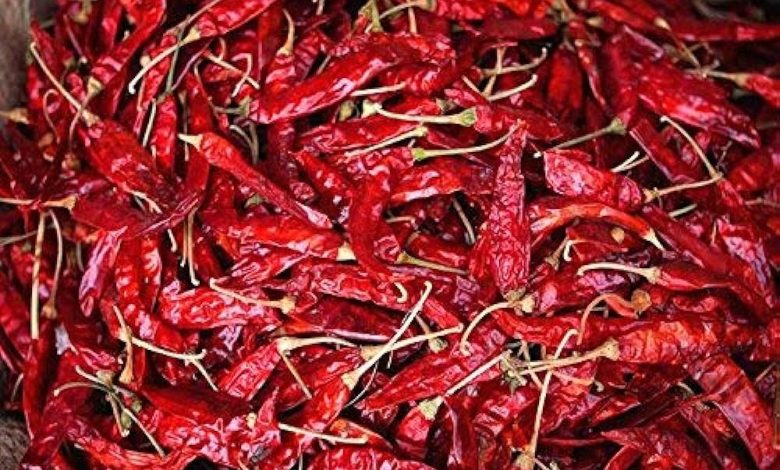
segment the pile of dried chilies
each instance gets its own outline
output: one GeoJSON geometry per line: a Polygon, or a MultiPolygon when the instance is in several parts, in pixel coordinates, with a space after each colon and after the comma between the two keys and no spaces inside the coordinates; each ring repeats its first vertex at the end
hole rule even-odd
{"type": "Polygon", "coordinates": [[[777,281],[780,264],[780,24],[764,2],[687,0],[307,0],[61,0],[52,21],[32,25],[26,107],[3,112],[6,138],[0,145],[0,352],[4,368],[0,401],[5,409],[24,417],[31,437],[23,469],[123,468],[350,469],[776,469],[780,463],[780,322],[777,281]]]}

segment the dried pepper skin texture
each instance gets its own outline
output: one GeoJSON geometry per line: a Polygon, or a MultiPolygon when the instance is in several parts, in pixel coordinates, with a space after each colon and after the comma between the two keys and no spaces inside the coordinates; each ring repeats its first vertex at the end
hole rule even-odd
{"type": "Polygon", "coordinates": [[[503,296],[525,289],[529,272],[530,256],[530,231],[528,227],[528,217],[524,207],[525,191],[525,184],[520,164],[526,137],[525,129],[516,130],[500,151],[500,162],[496,177],[493,205],[486,224],[486,235],[492,275],[503,296]]]}
{"type": "Polygon", "coordinates": [[[441,0],[385,1],[213,0],[174,2],[155,0],[58,1],[51,20],[31,25],[24,104],[0,115],[0,407],[23,420],[30,438],[19,468],[354,470],[626,469],[776,469],[780,463],[780,321],[777,284],[780,265],[780,25],[770,0],[719,2],[664,0],[441,0]]]}

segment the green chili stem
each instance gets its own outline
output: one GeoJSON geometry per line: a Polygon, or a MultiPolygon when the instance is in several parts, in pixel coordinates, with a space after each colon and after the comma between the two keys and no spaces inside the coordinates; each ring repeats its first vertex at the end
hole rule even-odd
{"type": "Polygon", "coordinates": [[[413,156],[415,161],[419,161],[434,157],[445,156],[452,156],[472,153],[476,153],[489,150],[503,144],[516,131],[517,127],[515,126],[510,129],[505,135],[491,142],[476,146],[462,148],[444,149],[433,149],[413,148],[413,156]]]}

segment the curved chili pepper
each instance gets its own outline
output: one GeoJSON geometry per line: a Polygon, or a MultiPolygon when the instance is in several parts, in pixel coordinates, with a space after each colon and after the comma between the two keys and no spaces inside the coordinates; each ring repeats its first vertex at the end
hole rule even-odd
{"type": "Polygon", "coordinates": [[[156,437],[162,445],[177,448],[187,448],[194,454],[206,457],[212,461],[225,465],[236,466],[253,458],[278,445],[279,435],[272,402],[267,402],[255,412],[243,401],[227,396],[195,388],[185,388],[181,386],[175,389],[161,389],[147,386],[143,392],[143,397],[150,401],[151,407],[147,418],[156,437]]]}
{"type": "Polygon", "coordinates": [[[639,428],[627,428],[601,433],[606,437],[622,445],[631,447],[646,453],[658,455],[678,465],[688,468],[714,469],[719,467],[706,456],[706,452],[700,448],[699,444],[690,438],[681,430],[658,425],[651,425],[639,428]]]}
{"type": "MultiPolygon", "coordinates": [[[[708,408],[704,405],[695,402],[686,404],[680,407],[680,415],[684,417],[698,432],[700,436],[704,439],[711,453],[717,460],[719,465],[725,469],[735,469],[742,468],[744,464],[738,454],[730,447],[728,442],[729,436],[723,433],[718,424],[722,425],[731,426],[727,423],[718,423],[719,419],[712,419],[716,413],[720,414],[719,410],[708,408]]],[[[722,414],[720,419],[725,420],[722,414]]]]}
{"type": "Polygon", "coordinates": [[[368,448],[362,449],[358,447],[336,447],[328,451],[320,454],[311,464],[311,468],[319,470],[334,470],[348,467],[359,468],[369,470],[378,470],[384,468],[391,468],[399,470],[429,470],[433,468],[420,462],[408,461],[401,460],[389,452],[372,448],[368,448]]]}
{"type": "Polygon", "coordinates": [[[640,218],[630,215],[600,203],[590,202],[579,202],[563,199],[548,199],[529,206],[528,212],[530,221],[530,227],[533,237],[532,245],[536,246],[555,229],[569,223],[576,218],[602,219],[622,227],[635,233],[655,246],[660,247],[660,243],[652,226],[640,218]]]}
{"type": "Polygon", "coordinates": [[[428,61],[439,62],[447,58],[451,52],[447,46],[438,40],[419,37],[409,37],[401,35],[394,38],[387,36],[371,35],[342,50],[334,50],[334,54],[337,58],[321,73],[300,83],[292,90],[273,95],[263,95],[252,102],[250,115],[257,123],[272,123],[280,120],[298,117],[310,114],[340,101],[384,70],[407,61],[428,61]],[[355,51],[345,55],[351,48],[355,51]],[[388,47],[382,47],[384,41],[388,47]],[[371,51],[365,50],[370,45],[371,51]]]}
{"type": "Polygon", "coordinates": [[[584,197],[608,205],[625,212],[632,212],[644,204],[645,198],[641,188],[632,179],[616,173],[599,169],[573,158],[569,158],[564,151],[545,151],[544,155],[545,167],[545,178],[549,186],[556,192],[564,196],[577,197],[584,197]]]}
{"type": "Polygon", "coordinates": [[[228,141],[216,134],[209,132],[192,137],[191,142],[206,158],[211,164],[228,172],[245,184],[251,187],[262,197],[275,204],[292,215],[310,223],[315,226],[323,228],[330,228],[331,224],[326,216],[294,200],[280,188],[266,177],[259,171],[247,164],[238,150],[228,141]]]}
{"type": "Polygon", "coordinates": [[[119,237],[121,237],[121,232],[108,232],[100,234],[97,242],[90,257],[87,268],[82,278],[79,290],[79,298],[82,312],[87,316],[91,315],[95,303],[102,295],[107,283],[120,249],[119,237]]]}
{"type": "Polygon", "coordinates": [[[507,296],[523,291],[526,286],[530,262],[530,231],[528,227],[528,218],[524,206],[525,182],[519,165],[526,138],[525,131],[521,129],[513,134],[499,151],[500,164],[496,174],[492,206],[489,214],[484,236],[488,238],[488,257],[493,278],[502,294],[507,296]]]}
{"type": "Polygon", "coordinates": [[[165,15],[165,2],[161,0],[134,0],[137,5],[130,1],[130,6],[135,13],[134,17],[138,21],[136,29],[119,44],[97,59],[92,66],[89,85],[92,93],[96,93],[109,85],[115,78],[120,76],[136,52],[161,24],[165,15]]]}
{"type": "MultiPolygon", "coordinates": [[[[340,377],[332,380],[318,389],[312,398],[297,415],[292,418],[292,422],[297,426],[313,432],[323,432],[330,426],[342,409],[347,403],[351,394],[351,389],[344,385],[340,377]]],[[[312,445],[313,437],[296,433],[282,440],[282,444],[261,461],[260,468],[270,470],[292,467],[298,459],[302,452],[312,445]]]]}
{"type": "Polygon", "coordinates": [[[204,223],[213,235],[223,237],[232,241],[237,244],[237,256],[253,252],[257,249],[257,245],[266,245],[289,249],[303,254],[336,260],[347,257],[348,252],[341,237],[335,232],[316,228],[294,217],[283,215],[249,216],[237,219],[227,214],[216,211],[205,211],[202,216],[204,223]]]}
{"type": "Polygon", "coordinates": [[[772,427],[769,408],[756,392],[751,382],[745,374],[727,355],[714,355],[688,364],[687,368],[693,377],[710,397],[710,401],[721,410],[734,427],[747,447],[758,468],[771,468],[778,457],[777,452],[772,446],[772,427]]]}
{"type": "Polygon", "coordinates": [[[375,410],[410,401],[432,397],[443,393],[457,382],[488,360],[498,352],[505,338],[503,334],[482,324],[475,332],[474,341],[471,342],[471,354],[467,355],[462,354],[456,346],[435,354],[427,355],[403,369],[401,373],[393,376],[388,384],[373,394],[367,397],[364,402],[367,410],[375,410]]]}
{"type": "Polygon", "coordinates": [[[143,149],[133,136],[120,125],[112,121],[102,121],[93,125],[86,131],[82,133],[84,144],[88,150],[88,156],[91,164],[111,182],[131,194],[140,195],[153,201],[159,208],[167,210],[173,202],[178,200],[175,190],[171,186],[156,169],[153,158],[143,149]],[[123,154],[117,155],[117,150],[121,150],[123,154]]]}
{"type": "Polygon", "coordinates": [[[638,94],[643,103],[659,114],[669,116],[695,126],[723,135],[752,148],[760,147],[760,139],[748,116],[732,105],[725,101],[721,91],[708,82],[683,73],[666,62],[641,63],[638,70],[639,78],[638,94]],[[676,93],[684,89],[686,93],[676,93]]]}
{"type": "Polygon", "coordinates": [[[704,21],[693,18],[678,19],[670,18],[669,23],[670,27],[675,34],[682,39],[688,41],[729,42],[741,42],[764,41],[772,40],[780,37],[780,28],[774,24],[749,23],[725,20],[704,21]]]}
{"type": "MultiPolygon", "coordinates": [[[[702,357],[731,349],[748,348],[754,341],[754,332],[736,325],[718,321],[702,321],[696,318],[690,318],[647,320],[634,320],[622,318],[606,319],[595,317],[588,318],[582,333],[584,347],[596,347],[613,337],[619,350],[619,359],[626,362],[668,364],[685,364],[689,356],[702,357]],[[650,341],[649,338],[658,338],[658,341],[650,341]]],[[[498,324],[507,335],[552,347],[560,343],[566,331],[580,328],[581,317],[568,315],[556,317],[553,321],[529,317],[519,317],[502,310],[497,317],[498,324]]]]}
{"type": "Polygon", "coordinates": [[[169,324],[184,329],[209,329],[221,326],[250,324],[255,325],[269,331],[275,328],[278,324],[277,318],[268,308],[258,305],[252,305],[248,306],[237,300],[220,294],[208,288],[199,288],[184,292],[164,292],[160,299],[158,310],[163,320],[169,324]]]}
{"type": "Polygon", "coordinates": [[[369,170],[369,176],[355,190],[362,196],[355,201],[350,209],[350,215],[347,228],[352,248],[359,263],[369,274],[381,280],[387,280],[393,276],[390,270],[376,259],[374,244],[376,234],[380,231],[378,227],[384,223],[382,215],[390,197],[396,175],[410,167],[413,161],[410,149],[406,148],[395,151],[382,152],[382,159],[369,170]]]}

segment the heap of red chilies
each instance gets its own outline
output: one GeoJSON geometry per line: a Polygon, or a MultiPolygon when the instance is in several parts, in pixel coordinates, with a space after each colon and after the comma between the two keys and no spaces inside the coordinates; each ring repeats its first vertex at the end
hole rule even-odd
{"type": "Polygon", "coordinates": [[[780,261],[780,24],[763,19],[759,2],[732,2],[717,10],[702,0],[413,0],[409,1],[283,0],[63,0],[52,22],[32,26],[26,107],[4,112],[7,140],[0,145],[0,354],[5,365],[1,403],[24,417],[31,437],[23,469],[154,468],[319,469],[772,469],[780,465],[780,321],[776,283],[780,261]]]}

